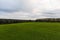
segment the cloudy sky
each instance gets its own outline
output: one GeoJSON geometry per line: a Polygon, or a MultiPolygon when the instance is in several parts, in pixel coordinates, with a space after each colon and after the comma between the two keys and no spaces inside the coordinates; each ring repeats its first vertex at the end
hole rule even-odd
{"type": "Polygon", "coordinates": [[[4,18],[13,19],[30,19],[43,18],[49,17],[54,18],[60,18],[60,0],[0,0],[0,18],[4,18]]]}

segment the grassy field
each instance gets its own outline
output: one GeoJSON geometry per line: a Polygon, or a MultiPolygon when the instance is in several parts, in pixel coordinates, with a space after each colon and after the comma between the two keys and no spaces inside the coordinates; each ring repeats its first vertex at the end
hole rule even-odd
{"type": "Polygon", "coordinates": [[[22,23],[10,24],[6,24],[0,25],[0,40],[60,40],[60,23],[52,23],[38,22],[31,22],[27,23],[22,23]]]}

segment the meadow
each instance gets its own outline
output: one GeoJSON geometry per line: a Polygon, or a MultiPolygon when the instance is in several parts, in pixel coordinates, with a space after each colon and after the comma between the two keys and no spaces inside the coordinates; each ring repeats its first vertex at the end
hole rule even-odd
{"type": "Polygon", "coordinates": [[[0,40],[60,40],[60,23],[56,23],[44,22],[29,22],[25,23],[21,23],[9,24],[1,24],[0,27],[0,40]]]}

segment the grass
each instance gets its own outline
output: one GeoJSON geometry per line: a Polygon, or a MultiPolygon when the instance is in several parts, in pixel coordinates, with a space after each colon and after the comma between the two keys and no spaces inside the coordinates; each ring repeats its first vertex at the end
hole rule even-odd
{"type": "Polygon", "coordinates": [[[12,24],[8,24],[0,25],[0,40],[60,40],[60,23],[53,23],[39,22],[31,22],[27,23],[20,23],[12,24]]]}

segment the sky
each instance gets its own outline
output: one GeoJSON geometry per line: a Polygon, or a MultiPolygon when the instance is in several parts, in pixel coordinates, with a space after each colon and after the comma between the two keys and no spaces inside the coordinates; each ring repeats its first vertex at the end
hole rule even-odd
{"type": "Polygon", "coordinates": [[[0,18],[13,19],[32,19],[45,18],[60,18],[60,0],[0,0],[0,18]]]}

